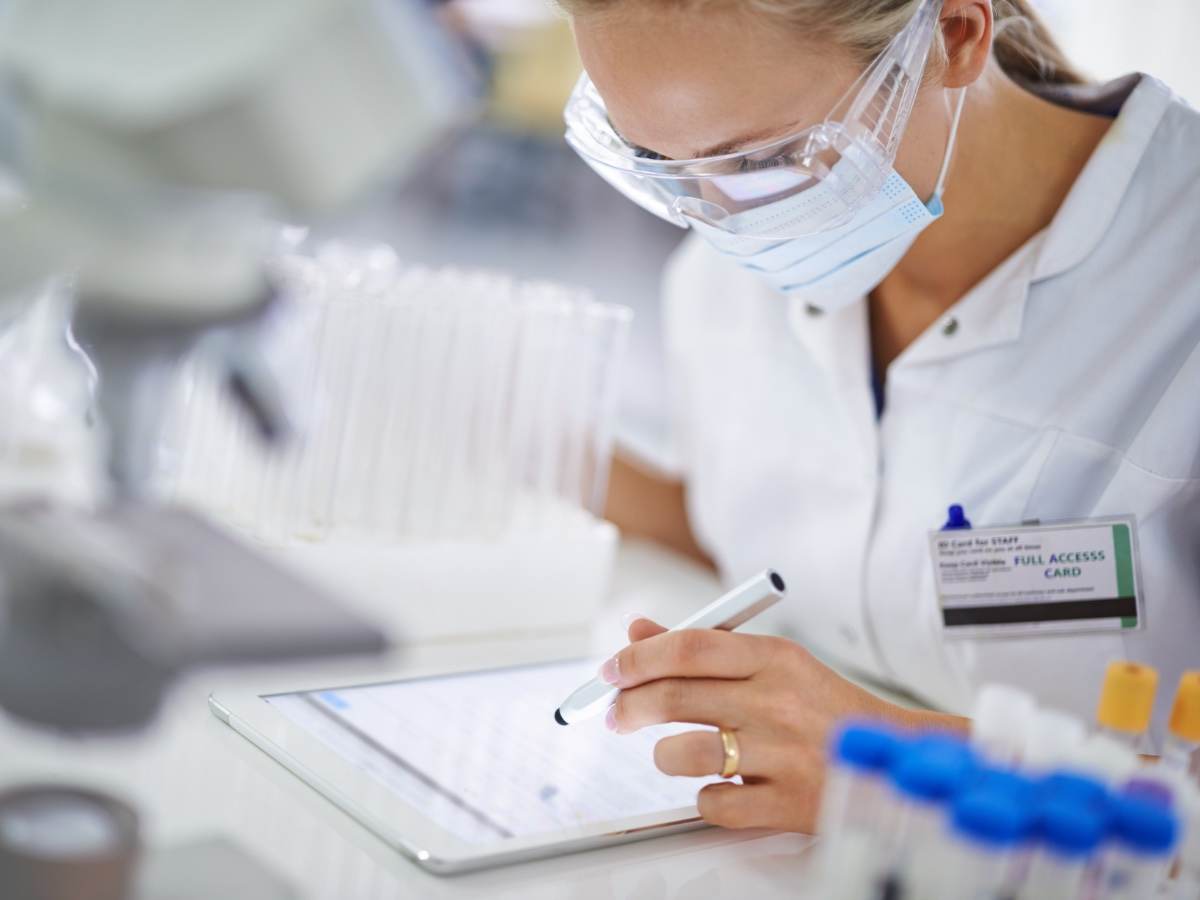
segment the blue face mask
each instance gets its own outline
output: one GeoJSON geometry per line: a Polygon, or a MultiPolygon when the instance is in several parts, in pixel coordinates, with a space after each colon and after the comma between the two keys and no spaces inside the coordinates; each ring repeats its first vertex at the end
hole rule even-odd
{"type": "MultiPolygon", "coordinates": [[[[876,287],[898,264],[922,231],[943,214],[941,195],[954,144],[965,91],[959,91],[944,159],[932,198],[926,204],[918,198],[908,183],[892,168],[882,188],[844,224],[836,228],[802,237],[770,242],[771,233],[782,221],[792,228],[804,218],[805,210],[821,208],[826,181],[782,201],[739,215],[737,235],[693,219],[689,224],[717,249],[783,292],[829,312],[856,302],[876,287]]],[[[855,166],[854,154],[864,152],[852,145],[835,166],[855,166]]]]}

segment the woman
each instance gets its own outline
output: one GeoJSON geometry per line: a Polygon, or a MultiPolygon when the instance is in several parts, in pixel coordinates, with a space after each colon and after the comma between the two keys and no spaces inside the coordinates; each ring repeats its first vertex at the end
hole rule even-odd
{"type": "MultiPolygon", "coordinates": [[[[680,480],[658,479],[622,463],[614,471],[610,513],[621,527],[710,559],[731,579],[774,565],[790,582],[789,625],[802,646],[860,676],[906,690],[945,713],[905,711],[850,683],[790,640],[724,633],[666,633],[647,619],[632,623],[631,642],[602,671],[624,690],[607,720],[619,732],[670,720],[714,724],[735,734],[744,784],[722,783],[700,792],[699,811],[713,824],[811,830],[828,732],[843,717],[869,715],[916,726],[965,729],[973,690],[988,680],[1023,685],[1044,703],[1090,717],[1107,662],[1130,657],[1158,666],[1167,694],[1183,669],[1200,665],[1200,278],[1200,117],[1152,78],[1134,75],[1103,86],[1083,85],[1025,3],[971,0],[565,0],[587,74],[568,107],[568,139],[599,173],[637,202],[691,230],[665,278],[668,355],[676,394],[680,480]],[[1106,631],[1087,621],[1051,630],[1032,625],[953,639],[939,606],[929,540],[957,503],[976,527],[1133,517],[1142,610],[1106,631]]],[[[668,774],[704,775],[723,768],[722,740],[708,730],[662,740],[655,761],[668,774]]]]}

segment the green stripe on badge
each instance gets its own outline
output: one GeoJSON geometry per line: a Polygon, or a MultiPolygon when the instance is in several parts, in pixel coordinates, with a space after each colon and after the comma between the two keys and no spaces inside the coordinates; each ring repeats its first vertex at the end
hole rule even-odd
{"type": "Polygon", "coordinates": [[[1117,595],[1122,598],[1135,596],[1130,530],[1128,525],[1122,524],[1113,525],[1114,554],[1116,561],[1117,587],[1117,595]]]}

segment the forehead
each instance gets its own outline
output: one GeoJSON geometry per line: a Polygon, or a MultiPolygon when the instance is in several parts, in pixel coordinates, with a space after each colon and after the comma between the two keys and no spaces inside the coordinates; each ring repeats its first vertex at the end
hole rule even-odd
{"type": "Polygon", "coordinates": [[[861,70],[847,51],[803,34],[783,21],[730,8],[707,8],[702,12],[646,3],[626,3],[609,13],[575,19],[576,40],[585,67],[604,100],[613,124],[627,140],[672,158],[692,158],[739,138],[753,136],[758,144],[822,120],[861,70]]]}

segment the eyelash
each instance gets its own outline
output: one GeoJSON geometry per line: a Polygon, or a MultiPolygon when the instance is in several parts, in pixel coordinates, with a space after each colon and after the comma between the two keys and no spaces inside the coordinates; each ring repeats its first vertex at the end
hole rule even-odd
{"type": "MultiPolygon", "coordinates": [[[[738,172],[743,173],[760,171],[768,169],[786,166],[787,162],[786,157],[774,156],[763,160],[757,160],[750,158],[744,158],[738,161],[738,172]]],[[[639,158],[657,161],[665,161],[669,159],[665,156],[649,149],[630,144],[635,155],[639,158]]]]}

